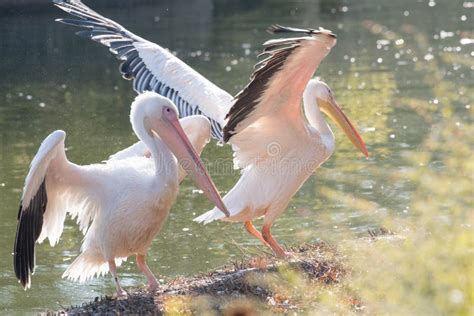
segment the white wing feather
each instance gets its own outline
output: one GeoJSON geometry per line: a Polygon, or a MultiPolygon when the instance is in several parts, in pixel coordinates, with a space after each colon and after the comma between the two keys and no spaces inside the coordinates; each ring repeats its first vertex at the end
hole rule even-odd
{"type": "Polygon", "coordinates": [[[110,156],[106,162],[109,162],[119,160],[127,159],[133,157],[150,157],[151,153],[147,147],[142,141],[139,141],[134,144],[110,156]]]}
{"type": "Polygon", "coordinates": [[[38,241],[40,243],[47,237],[52,247],[58,242],[63,230],[66,213],[70,213],[73,218],[76,217],[82,231],[85,233],[91,220],[98,209],[94,191],[95,185],[88,173],[86,168],[78,166],[68,161],[65,153],[64,142],[66,135],[64,131],[59,130],[50,134],[43,142],[40,147],[31,164],[30,169],[26,178],[22,198],[22,210],[27,209],[32,199],[38,191],[41,184],[45,180],[46,186],[47,203],[43,218],[43,223],[38,241]]]}
{"type": "Polygon", "coordinates": [[[64,146],[64,142],[66,135],[65,131],[57,130],[46,137],[43,141],[37,153],[31,162],[29,171],[25,181],[22,197],[22,207],[27,208],[29,205],[32,199],[38,190],[46,175],[47,170],[53,160],[58,164],[66,163],[67,159],[65,155],[64,146]]]}

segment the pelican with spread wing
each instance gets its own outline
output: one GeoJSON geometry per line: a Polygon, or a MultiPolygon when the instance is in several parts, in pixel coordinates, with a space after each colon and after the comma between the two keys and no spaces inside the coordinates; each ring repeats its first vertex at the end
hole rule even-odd
{"type": "Polygon", "coordinates": [[[72,163],[67,159],[64,144],[66,133],[59,130],[52,133],[44,140],[32,162],[25,183],[21,200],[14,249],[14,271],[24,289],[30,287],[31,276],[35,268],[35,244],[48,238],[52,247],[58,242],[63,230],[66,213],[76,218],[85,236],[81,249],[81,253],[65,272],[63,276],[73,280],[83,281],[110,271],[114,278],[118,295],[124,295],[115,268],[130,255],[135,255],[137,264],[148,280],[150,290],[156,289],[159,284],[144,260],[152,241],[166,220],[170,209],[177,195],[179,182],[183,176],[178,162],[182,165],[210,200],[228,214],[219,194],[194,148],[202,150],[202,139],[210,138],[210,124],[204,116],[191,116],[178,122],[178,110],[170,100],[152,92],[147,92],[138,96],[132,105],[130,119],[135,132],[145,146],[134,147],[127,152],[121,152],[105,163],[80,166],[72,163]],[[205,137],[195,137],[190,141],[180,123],[187,126],[188,132],[198,125],[203,132],[196,133],[205,137]],[[148,152],[152,157],[146,158],[148,152]]]}
{"type": "Polygon", "coordinates": [[[100,15],[77,0],[54,0],[57,6],[77,18],[57,19],[63,23],[85,28],[76,34],[103,44],[122,62],[120,69],[125,79],[133,79],[133,88],[139,93],[150,89],[173,100],[178,106],[181,117],[196,113],[206,115],[211,120],[212,136],[219,141],[230,143],[233,147],[235,165],[242,169],[242,175],[237,183],[223,199],[232,216],[224,218],[216,208],[198,217],[195,221],[207,223],[217,219],[244,223],[246,229],[274,251],[278,256],[285,256],[284,250],[273,238],[270,229],[275,220],[286,208],[291,198],[315,169],[332,155],[335,145],[334,135],[322,116],[324,112],[343,130],[355,146],[367,156],[368,152],[360,136],[336,102],[330,88],[321,81],[312,78],[320,63],[336,43],[336,36],[326,29],[299,29],[275,25],[268,30],[272,33],[289,34],[297,37],[272,40],[264,44],[265,59],[258,63],[249,83],[235,98],[212,83],[165,49],[132,33],[117,23],[100,15]],[[258,232],[251,221],[259,217],[264,217],[262,232],[258,232]],[[303,97],[304,114],[299,106],[303,97]]]}
{"type": "Polygon", "coordinates": [[[287,254],[272,236],[270,229],[276,219],[286,208],[291,198],[315,170],[332,155],[335,147],[334,135],[320,112],[327,114],[346,134],[355,146],[367,156],[368,152],[360,136],[336,102],[328,86],[319,80],[310,80],[319,64],[336,42],[335,36],[328,30],[305,30],[275,26],[272,31],[281,32],[299,32],[307,36],[269,41],[265,45],[264,55],[269,56],[258,63],[249,83],[236,97],[236,101],[227,115],[228,121],[224,128],[224,141],[231,142],[234,152],[234,163],[243,170],[241,177],[235,186],[223,197],[231,217],[223,218],[216,208],[198,217],[195,221],[207,223],[217,219],[235,222],[243,222],[248,231],[272,249],[279,256],[283,257],[287,254]],[[251,221],[260,217],[264,217],[261,233],[257,231],[251,221]],[[304,114],[299,106],[303,96],[304,114]]]}

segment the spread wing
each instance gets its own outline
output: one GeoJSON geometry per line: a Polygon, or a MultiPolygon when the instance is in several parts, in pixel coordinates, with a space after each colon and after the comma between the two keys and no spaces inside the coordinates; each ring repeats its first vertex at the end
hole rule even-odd
{"type": "Polygon", "coordinates": [[[75,17],[58,19],[57,21],[85,29],[76,33],[81,36],[97,42],[107,47],[114,56],[121,61],[120,71],[125,79],[133,79],[133,88],[138,94],[147,91],[154,91],[170,99],[177,105],[181,117],[199,114],[204,115],[210,119],[213,138],[222,141],[222,126],[224,118],[232,103],[232,96],[212,83],[167,50],[130,32],[119,24],[97,13],[78,0],[54,0],[55,6],[75,17]]]}
{"type": "Polygon", "coordinates": [[[262,55],[267,57],[257,63],[248,85],[236,96],[236,100],[227,116],[228,120],[224,128],[224,141],[229,141],[233,146],[238,166],[242,168],[255,159],[263,158],[271,141],[288,139],[285,134],[287,127],[302,123],[300,104],[305,87],[317,69],[320,63],[336,43],[335,35],[330,31],[323,29],[296,29],[276,25],[269,29],[274,33],[303,33],[305,36],[271,40],[264,43],[264,50],[262,55]]]}
{"type": "Polygon", "coordinates": [[[65,132],[59,130],[50,134],[43,142],[31,163],[29,172],[26,178],[18,214],[18,221],[14,249],[14,268],[16,277],[24,288],[30,287],[30,279],[35,267],[35,242],[42,242],[45,238],[49,239],[51,245],[56,244],[62,234],[65,216],[68,210],[73,216],[78,216],[78,221],[83,232],[87,228],[96,206],[87,197],[96,189],[88,181],[88,176],[81,171],[80,167],[69,162],[66,157],[64,148],[65,132]]]}

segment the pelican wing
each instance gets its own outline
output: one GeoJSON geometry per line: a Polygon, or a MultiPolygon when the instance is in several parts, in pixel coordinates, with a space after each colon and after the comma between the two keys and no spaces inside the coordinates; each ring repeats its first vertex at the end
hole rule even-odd
{"type": "Polygon", "coordinates": [[[54,164],[61,164],[67,161],[64,152],[64,145],[65,133],[62,131],[56,131],[49,135],[43,142],[38,152],[32,161],[30,169],[26,179],[18,215],[18,223],[14,248],[14,267],[16,275],[23,287],[29,287],[30,281],[30,274],[34,271],[35,261],[35,243],[39,238],[42,231],[45,211],[47,206],[48,198],[46,186],[46,177],[49,167],[54,164]]]}
{"type": "Polygon", "coordinates": [[[170,99],[177,105],[181,118],[191,115],[202,114],[210,119],[213,138],[222,141],[222,126],[225,115],[229,109],[232,102],[232,96],[212,83],[167,50],[160,46],[144,39],[134,34],[115,22],[95,12],[78,0],[54,0],[56,6],[75,17],[71,19],[57,19],[57,21],[86,29],[75,33],[81,36],[91,39],[105,46],[109,47],[109,51],[121,61],[120,71],[125,79],[133,79],[133,88],[138,94],[147,91],[154,91],[170,99]]]}
{"type": "Polygon", "coordinates": [[[26,178],[18,214],[18,221],[14,249],[14,267],[15,273],[22,286],[26,288],[30,286],[30,276],[34,272],[35,262],[35,242],[42,242],[45,238],[49,239],[51,245],[56,244],[63,230],[64,221],[67,211],[78,217],[79,224],[84,231],[87,227],[93,214],[94,207],[84,197],[91,193],[83,189],[86,183],[89,187],[86,176],[79,171],[79,167],[69,162],[66,157],[64,148],[65,132],[60,130],[52,133],[44,140],[31,163],[30,169],[26,178]]]}
{"type": "MultiPolygon", "coordinates": [[[[236,96],[235,102],[227,116],[228,121],[224,127],[224,141],[231,143],[234,150],[234,165],[240,169],[258,161],[274,155],[276,151],[291,150],[299,134],[289,134],[303,127],[304,120],[301,115],[300,102],[305,88],[322,60],[336,43],[335,36],[329,31],[321,29],[319,30],[304,30],[305,36],[292,38],[271,40],[264,43],[265,48],[262,54],[268,56],[256,65],[249,84],[236,96]]],[[[279,32],[302,32],[302,29],[282,28],[279,32]]]]}
{"type": "Polygon", "coordinates": [[[335,36],[332,32],[321,28],[317,30],[309,29],[299,29],[275,25],[268,30],[273,33],[305,33],[305,36],[301,37],[271,40],[264,43],[264,52],[259,56],[268,56],[255,65],[255,69],[250,79],[250,83],[240,92],[236,95],[234,103],[226,117],[228,120],[224,128],[224,141],[228,141],[234,135],[242,131],[260,119],[267,116],[286,113],[290,114],[298,112],[302,95],[307,83],[311,78],[322,60],[336,43],[335,36]]]}
{"type": "Polygon", "coordinates": [[[109,156],[109,159],[105,162],[107,162],[126,159],[134,157],[150,157],[151,154],[149,149],[147,147],[142,141],[139,141],[124,149],[119,151],[113,155],[109,156]]]}

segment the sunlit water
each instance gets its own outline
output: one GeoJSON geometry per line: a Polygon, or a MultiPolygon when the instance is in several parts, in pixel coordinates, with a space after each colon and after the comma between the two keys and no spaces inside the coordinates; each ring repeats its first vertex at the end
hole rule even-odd
{"type": "MultiPolygon", "coordinates": [[[[460,119],[459,125],[471,123],[473,45],[464,39],[472,39],[472,2],[454,1],[297,1],[244,1],[238,5],[231,1],[202,1],[191,4],[186,1],[169,2],[165,4],[96,8],[143,37],[169,48],[190,65],[227,91],[235,93],[246,84],[262,42],[272,37],[264,30],[272,23],[309,27],[324,26],[338,34],[338,43],[316,73],[329,83],[338,99],[361,132],[372,156],[366,161],[337,130],[337,149],[333,157],[310,178],[292,200],[287,210],[274,226],[274,235],[287,245],[322,239],[337,244],[340,239],[354,239],[365,234],[369,228],[382,226],[385,219],[410,216],[409,201],[414,188],[404,175],[417,166],[409,159],[425,139],[433,123],[443,119],[444,111],[454,108],[460,119]]],[[[75,29],[53,22],[64,14],[52,6],[39,13],[22,13],[20,9],[12,14],[0,16],[0,43],[2,50],[0,89],[0,215],[0,267],[0,307],[6,311],[40,311],[83,302],[102,294],[111,294],[114,289],[111,279],[107,277],[80,284],[61,279],[61,275],[79,252],[82,236],[74,222],[68,221],[59,244],[53,249],[46,243],[37,247],[37,267],[31,290],[24,292],[14,278],[11,253],[15,234],[17,210],[23,182],[30,162],[43,138],[54,129],[64,129],[67,133],[68,156],[71,161],[84,164],[98,162],[135,141],[128,119],[130,102],[135,95],[130,83],[120,78],[117,61],[102,47],[74,35],[75,29]]],[[[181,186],[180,194],[167,223],[152,245],[148,259],[151,269],[164,279],[211,270],[224,264],[264,250],[239,224],[214,223],[204,226],[192,222],[192,218],[210,208],[211,204],[197,192],[189,180],[181,186]]],[[[204,158],[219,189],[224,193],[238,180],[238,172],[232,170],[230,146],[220,147],[211,144],[205,149],[204,158]]],[[[118,270],[124,286],[138,286],[146,282],[131,259],[118,270]]],[[[430,168],[442,168],[434,161],[430,168]]]]}

